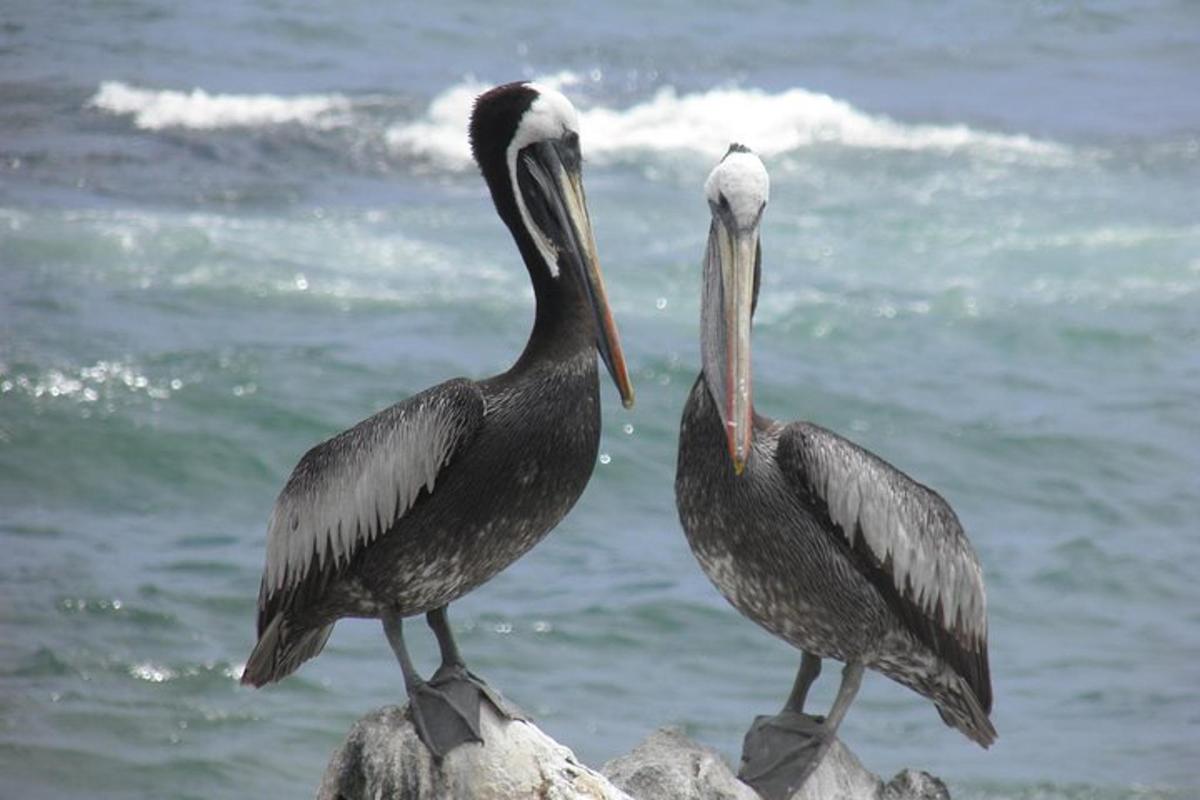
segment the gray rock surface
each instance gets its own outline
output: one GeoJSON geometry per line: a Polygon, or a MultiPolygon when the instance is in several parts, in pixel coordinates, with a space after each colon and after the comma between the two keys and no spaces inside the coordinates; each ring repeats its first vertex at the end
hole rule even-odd
{"type": "MultiPolygon", "coordinates": [[[[485,702],[481,712],[481,728],[486,743],[461,745],[436,766],[401,707],[389,706],[370,713],[355,724],[330,761],[317,794],[318,800],[617,800],[759,800],[757,793],[739,780],[717,752],[671,729],[658,729],[629,754],[606,763],[601,774],[580,763],[571,752],[526,720],[502,720],[485,702]]],[[[838,741],[793,800],[950,800],[944,783],[926,773],[904,770],[886,785],[838,741]]]]}
{"type": "Polygon", "coordinates": [[[675,729],[666,728],[655,731],[628,754],[607,762],[601,770],[613,783],[638,800],[665,798],[672,800],[759,800],[757,793],[737,778],[719,754],[713,749],[694,742],[675,729]]]}
{"type": "Polygon", "coordinates": [[[950,800],[950,793],[943,781],[927,772],[905,769],[896,775],[883,789],[881,800],[950,800]]]}
{"type": "Polygon", "coordinates": [[[481,730],[485,744],[464,744],[448,754],[441,765],[436,765],[425,746],[419,741],[403,707],[388,706],[359,719],[329,763],[317,794],[318,800],[523,800],[631,800],[628,795],[614,787],[606,778],[578,762],[571,751],[554,741],[530,722],[504,720],[485,702],[481,710],[481,730]]]}
{"type": "MultiPolygon", "coordinates": [[[[605,764],[602,771],[615,785],[638,800],[759,800],[757,793],[736,778],[735,774],[715,750],[696,743],[676,730],[660,729],[652,734],[630,753],[605,764]]],[[[942,782],[927,773],[905,770],[886,785],[870,771],[838,740],[793,800],[949,800],[949,794],[942,782]]]]}

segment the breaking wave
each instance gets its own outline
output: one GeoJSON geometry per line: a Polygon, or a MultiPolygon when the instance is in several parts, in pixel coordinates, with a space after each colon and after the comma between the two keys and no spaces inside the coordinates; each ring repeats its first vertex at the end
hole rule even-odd
{"type": "MultiPolygon", "coordinates": [[[[965,125],[906,124],[882,115],[870,114],[829,95],[798,88],[773,93],[759,89],[727,87],[682,94],[667,85],[648,98],[623,109],[588,103],[586,95],[577,99],[587,156],[608,162],[628,153],[697,153],[710,158],[719,156],[732,140],[744,142],[766,157],[817,145],[900,151],[966,152],[1004,160],[1063,156],[1069,151],[1062,145],[1022,135],[980,131],[965,125]]],[[[185,128],[203,130],[270,126],[288,123],[319,129],[358,129],[361,135],[378,138],[382,129],[383,143],[393,154],[428,162],[447,169],[468,169],[472,161],[465,133],[472,103],[490,84],[467,78],[436,95],[423,114],[415,119],[368,124],[368,114],[379,114],[379,104],[361,103],[341,94],[291,96],[210,94],[199,88],[189,92],[141,89],[116,81],[104,82],[88,104],[109,113],[133,116],[134,125],[144,129],[185,128]]],[[[559,88],[583,82],[582,78],[568,71],[536,79],[559,88]]]]}
{"type": "MultiPolygon", "coordinates": [[[[867,149],[953,152],[963,150],[987,153],[1001,158],[1063,156],[1067,151],[1062,145],[1025,136],[978,131],[965,125],[910,125],[859,110],[841,99],[799,88],[773,93],[757,89],[723,88],[681,95],[673,87],[663,87],[647,100],[626,108],[580,105],[580,123],[588,156],[604,160],[626,151],[689,151],[718,157],[733,140],[747,143],[760,153],[771,156],[822,143],[867,149]]],[[[464,135],[473,99],[489,86],[469,79],[436,95],[423,117],[395,125],[386,132],[390,146],[402,152],[436,161],[448,167],[467,168],[471,155],[464,135]]],[[[542,82],[565,85],[579,80],[567,72],[542,82]]]]}
{"type": "Polygon", "coordinates": [[[149,130],[184,128],[202,130],[297,123],[319,127],[333,127],[343,121],[351,106],[349,99],[340,95],[307,95],[284,97],[267,94],[242,95],[228,94],[210,94],[199,87],[187,92],[171,90],[151,90],[134,87],[118,81],[105,81],[89,102],[90,106],[118,115],[133,115],[135,126],[149,130]]]}

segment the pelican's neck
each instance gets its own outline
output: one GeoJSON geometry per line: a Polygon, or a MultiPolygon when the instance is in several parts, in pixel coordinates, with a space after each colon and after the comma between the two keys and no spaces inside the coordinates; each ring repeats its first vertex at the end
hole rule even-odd
{"type": "Polygon", "coordinates": [[[520,372],[546,360],[570,358],[586,348],[594,348],[596,337],[594,315],[588,303],[579,277],[569,268],[560,268],[553,274],[523,221],[513,191],[514,182],[509,173],[504,149],[498,149],[478,161],[498,214],[508,229],[519,251],[530,278],[536,302],[533,328],[525,348],[509,372],[520,372]]]}
{"type": "Polygon", "coordinates": [[[596,339],[594,315],[576,281],[561,272],[560,277],[539,281],[531,267],[536,305],[533,325],[528,341],[512,370],[518,371],[546,361],[566,361],[586,351],[594,351],[596,339]]]}

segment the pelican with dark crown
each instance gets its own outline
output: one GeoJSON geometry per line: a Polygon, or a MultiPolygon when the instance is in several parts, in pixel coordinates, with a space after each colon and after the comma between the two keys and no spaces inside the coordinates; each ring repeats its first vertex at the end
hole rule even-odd
{"type": "Polygon", "coordinates": [[[480,741],[480,704],[486,700],[507,718],[516,713],[466,667],[447,621],[446,606],[490,579],[534,546],[566,515],[586,487],[597,458],[601,425],[597,349],[628,408],[634,395],[603,284],[582,183],[577,111],[559,91],[534,83],[520,82],[496,87],[477,98],[470,121],[470,145],[498,213],[509,228],[530,275],[537,301],[533,329],[525,349],[507,372],[479,381],[456,378],[421,392],[382,411],[309,450],[298,463],[276,501],[267,533],[266,562],[258,600],[258,639],[240,680],[256,687],[282,679],[322,650],[338,618],[379,618],[403,672],[411,717],[419,736],[438,760],[461,742],[480,741]],[[420,678],[404,645],[403,618],[424,613],[440,648],[441,664],[429,681],[420,678]]]}
{"type": "Polygon", "coordinates": [[[769,800],[791,797],[825,756],[869,666],[931,700],[945,722],[985,748],[997,738],[989,716],[992,700],[987,650],[986,598],[980,565],[953,510],[940,495],[853,442],[810,422],[781,423],[754,412],[750,362],[751,319],[757,303],[761,271],[760,223],[769,195],[769,177],[759,157],[736,143],[711,173],[705,187],[712,218],[704,262],[701,319],[702,370],[691,391],[682,418],[676,480],[676,505],[692,551],[717,589],[738,611],[803,652],[790,696],[779,715],[758,717],[745,737],[739,776],[769,800]],[[804,714],[805,697],[820,671],[822,657],[844,661],[841,684],[828,716],[804,714]]]}

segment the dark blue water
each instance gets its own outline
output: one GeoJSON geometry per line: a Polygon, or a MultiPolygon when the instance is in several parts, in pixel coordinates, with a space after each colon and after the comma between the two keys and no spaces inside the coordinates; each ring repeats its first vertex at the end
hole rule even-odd
{"type": "MultiPolygon", "coordinates": [[[[696,567],[677,524],[672,491],[678,415],[697,368],[699,262],[709,221],[701,184],[731,138],[758,149],[773,177],[755,347],[757,406],[772,417],[810,419],[854,438],[944,493],[961,516],[986,569],[999,743],[985,753],[942,724],[928,702],[875,674],[867,680],[842,733],[871,769],[928,768],[966,798],[1183,798],[1200,794],[1200,499],[1200,93],[1200,10],[1193,3],[855,4],[842,8],[784,4],[559,4],[498,13],[490,3],[411,6],[113,2],[8,5],[0,10],[0,792],[2,797],[206,797],[311,794],[330,751],[358,715],[403,698],[400,676],[376,622],[341,622],[325,653],[276,688],[254,692],[235,682],[251,644],[267,514],[286,475],[307,447],[393,401],[454,375],[483,376],[505,369],[526,339],[533,301],[516,254],[466,156],[464,121],[473,95],[492,83],[529,76],[560,86],[580,107],[587,188],[602,262],[639,396],[629,413],[606,387],[603,453],[589,489],[565,524],[522,561],[450,610],[471,665],[592,764],[625,752],[657,725],[671,724],[735,757],[748,722],[783,702],[799,656],[727,607],[696,567]]],[[[838,671],[830,664],[813,703],[831,701],[838,671]]],[[[434,643],[416,635],[418,660],[432,667],[434,643]]]]}

